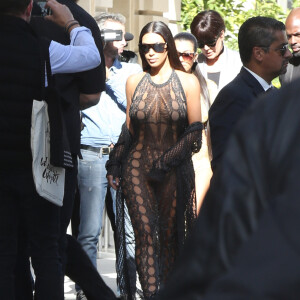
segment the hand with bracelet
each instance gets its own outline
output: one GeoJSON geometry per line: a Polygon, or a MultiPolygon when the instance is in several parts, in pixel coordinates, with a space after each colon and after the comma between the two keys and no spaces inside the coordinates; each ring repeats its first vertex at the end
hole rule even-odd
{"type": "Polygon", "coordinates": [[[64,28],[67,33],[70,33],[72,29],[73,29],[80,26],[78,21],[74,20],[74,18],[71,12],[67,6],[61,4],[54,0],[48,0],[46,6],[44,7],[49,8],[52,10],[52,14],[50,15],[45,16],[45,19],[49,20],[64,28]]]}

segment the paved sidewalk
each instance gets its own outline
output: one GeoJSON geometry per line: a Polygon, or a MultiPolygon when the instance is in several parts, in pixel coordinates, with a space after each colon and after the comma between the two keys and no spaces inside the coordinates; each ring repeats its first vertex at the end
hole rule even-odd
{"type": "MultiPolygon", "coordinates": [[[[102,252],[100,253],[100,257],[97,261],[97,268],[106,284],[117,294],[116,276],[115,265],[116,257],[115,259],[115,254],[113,250],[108,249],[108,251],[106,252],[102,252]]],[[[75,285],[73,281],[72,281],[67,277],[66,276],[64,285],[65,291],[65,300],[76,300],[76,296],[75,285]]],[[[101,299],[101,297],[98,298],[101,299]]]]}

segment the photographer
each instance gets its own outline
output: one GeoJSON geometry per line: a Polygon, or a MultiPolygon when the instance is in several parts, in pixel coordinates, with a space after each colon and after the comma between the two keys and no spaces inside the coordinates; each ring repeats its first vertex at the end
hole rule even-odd
{"type": "MultiPolygon", "coordinates": [[[[120,14],[101,13],[96,19],[100,28],[102,37],[106,71],[106,92],[102,93],[99,103],[97,105],[82,111],[82,114],[84,127],[81,133],[81,149],[82,159],[79,160],[78,177],[78,181],[80,196],[80,220],[78,240],[90,258],[93,264],[96,266],[97,251],[97,245],[102,225],[102,218],[107,188],[106,172],[105,165],[111,150],[118,139],[122,125],[125,121],[126,102],[125,87],[127,79],[131,74],[137,73],[142,71],[141,67],[137,64],[120,62],[118,59],[127,43],[125,39],[125,17],[120,14]]],[[[86,299],[82,291],[78,287],[77,300],[86,299]]],[[[115,191],[111,191],[114,209],[115,212],[115,191]]]]}
{"type": "Polygon", "coordinates": [[[52,15],[45,18],[64,28],[70,36],[71,43],[67,46],[51,41],[40,40],[33,32],[29,24],[33,4],[32,0],[15,0],[13,1],[0,1],[0,29],[1,35],[0,46],[0,62],[1,66],[0,77],[0,135],[1,139],[0,154],[1,169],[0,174],[0,290],[2,299],[15,300],[15,288],[14,275],[17,256],[19,230],[22,229],[27,238],[29,246],[29,252],[36,277],[35,288],[35,295],[37,299],[50,300],[64,300],[62,269],[58,249],[60,208],[42,198],[36,193],[32,173],[32,159],[30,145],[31,112],[33,99],[42,100],[42,88],[45,84],[43,80],[45,72],[45,64],[41,57],[41,49],[48,47],[52,74],[89,70],[100,64],[100,56],[89,30],[79,25],[67,7],[58,3],[54,0],[49,0],[45,6],[52,10],[52,15]]]}
{"type": "MultiPolygon", "coordinates": [[[[101,278],[97,270],[92,264],[86,254],[71,236],[65,234],[73,211],[77,203],[74,204],[75,192],[77,184],[77,158],[80,153],[80,117],[79,110],[89,107],[98,103],[101,92],[105,90],[105,67],[103,63],[95,68],[84,72],[63,74],[54,75],[56,89],[59,91],[62,100],[62,116],[66,131],[66,135],[69,142],[74,168],[66,168],[65,179],[65,186],[63,204],[60,213],[60,226],[59,253],[61,257],[63,273],[80,285],[89,299],[99,299],[99,293],[103,299],[113,299],[113,292],[110,291],[101,278]]],[[[49,13],[49,9],[43,9],[45,2],[34,1],[33,6],[30,24],[36,33],[41,37],[56,41],[67,46],[70,42],[70,38],[63,28],[56,25],[55,23],[49,22],[42,17],[44,13],[49,13]]],[[[25,242],[22,234],[19,240],[19,246],[18,261],[16,269],[16,297],[23,300],[32,299],[32,288],[29,259],[26,253],[26,247],[22,246],[25,242]]],[[[93,17],[90,15],[73,0],[58,0],[58,2],[67,6],[70,10],[77,21],[82,25],[90,29],[101,57],[101,61],[104,62],[103,51],[99,27],[93,17]]],[[[76,226],[73,218],[72,221],[72,236],[76,231],[76,226]]],[[[75,215],[77,211],[75,208],[75,215]]]]}

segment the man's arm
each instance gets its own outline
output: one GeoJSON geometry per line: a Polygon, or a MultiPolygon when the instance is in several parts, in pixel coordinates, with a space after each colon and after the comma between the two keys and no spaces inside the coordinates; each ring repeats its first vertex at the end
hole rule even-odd
{"type": "Polygon", "coordinates": [[[75,74],[78,88],[80,95],[80,109],[83,110],[94,105],[98,103],[102,91],[105,91],[106,88],[105,83],[105,59],[104,59],[102,42],[100,36],[101,36],[99,28],[94,18],[90,15],[73,1],[63,0],[58,0],[62,3],[68,5],[68,6],[75,18],[75,19],[79,21],[81,25],[86,27],[90,29],[96,45],[100,54],[101,59],[101,63],[98,67],[91,70],[75,74]]]}
{"type": "Polygon", "coordinates": [[[94,40],[91,34],[90,30],[84,27],[73,28],[70,35],[71,41],[70,45],[66,46],[58,43],[52,40],[49,49],[51,69],[53,74],[60,73],[70,73],[84,71],[95,68],[99,65],[101,61],[99,52],[95,45],[94,40]]]}
{"type": "Polygon", "coordinates": [[[44,18],[51,21],[64,28],[70,35],[71,40],[70,45],[66,46],[53,41],[50,43],[49,52],[51,68],[53,74],[58,73],[70,73],[88,70],[96,67],[101,63],[100,55],[91,34],[90,30],[84,27],[79,27],[79,23],[74,19],[72,14],[68,8],[64,5],[62,5],[54,0],[49,0],[46,6],[52,9],[53,14],[44,18]]]}
{"type": "Polygon", "coordinates": [[[123,63],[123,68],[122,72],[118,73],[116,78],[115,76],[113,80],[108,80],[106,83],[106,91],[109,96],[121,107],[122,107],[125,112],[126,109],[127,102],[126,100],[125,87],[127,79],[130,75],[136,74],[142,72],[142,68],[139,64],[131,63],[123,63]],[[115,79],[119,77],[119,80],[115,79]]]}
{"type": "Polygon", "coordinates": [[[231,87],[227,86],[221,90],[212,106],[209,111],[209,120],[212,154],[213,158],[211,164],[213,172],[215,172],[222,158],[227,145],[227,143],[233,129],[236,125],[239,119],[245,110],[245,103],[247,103],[244,98],[244,96],[240,91],[235,89],[235,86],[231,87]]]}
{"type": "Polygon", "coordinates": [[[100,99],[101,93],[99,92],[100,93],[90,94],[85,94],[81,93],[80,96],[80,110],[83,110],[95,105],[98,104],[98,103],[100,99]]]}

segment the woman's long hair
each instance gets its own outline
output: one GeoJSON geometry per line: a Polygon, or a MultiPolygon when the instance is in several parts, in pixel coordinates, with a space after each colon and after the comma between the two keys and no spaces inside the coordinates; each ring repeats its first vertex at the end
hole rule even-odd
{"type": "MultiPolygon", "coordinates": [[[[164,39],[167,44],[168,57],[172,68],[178,70],[185,71],[179,59],[172,34],[170,30],[166,24],[160,21],[153,21],[144,26],[142,30],[141,31],[139,38],[139,45],[140,43],[141,45],[143,36],[148,33],[155,33],[160,35],[164,39]]],[[[144,71],[149,71],[150,67],[145,58],[145,55],[139,49],[139,53],[142,61],[142,66],[144,71]]]]}
{"type": "MultiPolygon", "coordinates": [[[[195,62],[192,67],[192,71],[194,75],[198,78],[200,84],[201,90],[201,97],[203,101],[208,111],[210,107],[211,106],[209,93],[206,80],[202,74],[202,73],[199,66],[198,67],[198,62],[195,62]]],[[[192,43],[193,45],[193,50],[195,54],[197,51],[197,41],[196,37],[192,34],[188,32],[182,32],[180,33],[179,33],[174,36],[174,40],[183,41],[188,41],[192,43]]]]}

